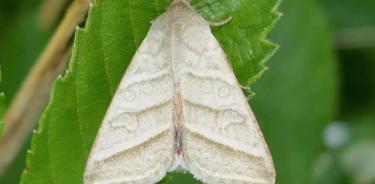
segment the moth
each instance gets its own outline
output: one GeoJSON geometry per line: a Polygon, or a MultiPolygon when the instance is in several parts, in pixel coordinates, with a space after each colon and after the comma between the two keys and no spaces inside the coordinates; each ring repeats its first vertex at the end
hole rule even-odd
{"type": "Polygon", "coordinates": [[[84,184],[145,184],[156,183],[164,178],[167,172],[175,170],[182,170],[189,171],[196,178],[204,183],[213,184],[229,183],[242,184],[273,184],[275,180],[275,172],[271,156],[257,122],[237,80],[223,50],[211,32],[209,23],[194,11],[187,0],[174,0],[167,11],[154,20],[146,37],[135,54],[118,88],[108,109],[97,136],[88,159],[84,175],[84,184]]]}

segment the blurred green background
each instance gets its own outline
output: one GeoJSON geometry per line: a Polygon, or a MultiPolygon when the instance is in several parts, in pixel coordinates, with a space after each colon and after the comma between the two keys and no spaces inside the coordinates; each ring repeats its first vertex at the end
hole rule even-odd
{"type": "MultiPolygon", "coordinates": [[[[272,153],[277,171],[277,183],[284,184],[301,183],[324,184],[375,184],[375,0],[284,0],[281,4],[280,11],[284,14],[268,38],[280,45],[280,49],[267,63],[268,69],[253,88],[257,95],[250,102],[258,119],[272,153]]],[[[5,92],[8,106],[28,72],[41,52],[62,16],[65,8],[69,5],[69,0],[0,0],[0,63],[2,71],[2,80],[0,91],[5,92]],[[60,11],[49,12],[44,9],[46,1],[51,1],[60,11]]],[[[30,141],[26,141],[24,147],[8,169],[0,175],[0,184],[14,184],[19,182],[19,177],[25,165],[25,156],[30,141]]],[[[187,176],[179,174],[179,183],[183,183],[187,176]]]]}

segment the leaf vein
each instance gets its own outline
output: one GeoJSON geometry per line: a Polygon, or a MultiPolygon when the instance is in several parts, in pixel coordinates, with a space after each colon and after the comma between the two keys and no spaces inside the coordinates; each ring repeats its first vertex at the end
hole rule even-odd
{"type": "Polygon", "coordinates": [[[104,33],[102,29],[100,29],[100,36],[99,41],[100,39],[100,45],[101,53],[103,57],[103,61],[104,69],[105,76],[108,83],[108,88],[110,92],[113,95],[114,94],[116,89],[114,88],[116,87],[112,87],[111,84],[112,84],[110,79],[108,66],[107,63],[107,58],[105,54],[104,44],[103,37],[104,33]]]}
{"type": "Polygon", "coordinates": [[[85,151],[88,147],[83,140],[83,129],[80,116],[80,109],[78,103],[79,105],[78,98],[78,87],[77,83],[79,75],[79,67],[76,67],[76,71],[75,71],[77,74],[75,78],[74,76],[74,83],[75,95],[74,100],[75,98],[76,112],[79,130],[80,137],[81,141],[81,145],[83,145],[85,151]]]}
{"type": "MultiPolygon", "coordinates": [[[[47,150],[48,156],[48,166],[51,176],[52,183],[55,183],[56,180],[55,177],[53,163],[51,156],[52,155],[51,152],[53,150],[49,149],[51,148],[51,145],[50,140],[51,142],[50,135],[50,131],[49,131],[47,133],[47,142],[48,146],[47,150]]],[[[50,128],[52,120],[51,121],[52,117],[50,116],[48,119],[48,121],[44,122],[48,125],[44,128],[47,128],[49,130],[50,128]]],[[[51,114],[54,110],[55,107],[52,105],[50,106],[50,110],[51,114]]],[[[54,102],[52,101],[51,101],[51,104],[54,102]]],[[[44,149],[43,147],[42,149],[44,149]]]]}
{"type": "Polygon", "coordinates": [[[158,15],[160,15],[160,8],[159,8],[156,0],[154,0],[155,7],[155,11],[156,10],[158,15]]]}
{"type": "Polygon", "coordinates": [[[131,6],[132,8],[131,3],[132,5],[131,0],[128,0],[129,17],[130,28],[132,32],[134,43],[137,48],[137,44],[138,46],[137,42],[138,44],[136,37],[136,34],[134,33],[136,33],[133,26],[134,26],[133,20],[133,16],[131,10],[131,6]]]}

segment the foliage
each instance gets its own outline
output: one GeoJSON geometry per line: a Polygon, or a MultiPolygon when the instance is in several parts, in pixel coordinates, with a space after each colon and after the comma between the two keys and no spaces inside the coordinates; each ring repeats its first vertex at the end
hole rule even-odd
{"type": "MultiPolygon", "coordinates": [[[[74,45],[73,52],[68,70],[64,76],[59,78],[55,83],[49,105],[42,116],[38,129],[33,136],[32,147],[28,155],[27,167],[22,177],[21,183],[82,183],[82,179],[85,162],[91,146],[104,115],[105,111],[132,56],[143,39],[150,25],[150,21],[167,8],[167,1],[106,1],[95,1],[90,10],[85,29],[77,29],[74,45]]],[[[192,1],[193,6],[206,18],[210,20],[221,20],[229,16],[234,19],[225,26],[212,29],[215,35],[221,43],[233,64],[239,80],[244,84],[253,82],[260,74],[264,68],[263,64],[265,59],[273,53],[276,46],[264,40],[265,33],[279,16],[274,10],[277,4],[276,0],[261,1],[233,0],[229,1],[215,0],[205,1],[192,1]],[[248,18],[248,12],[251,12],[252,16],[248,18]]]]}
{"type": "MultiPolygon", "coordinates": [[[[6,94],[6,98],[4,102],[6,108],[15,95],[30,69],[45,46],[52,31],[51,29],[41,28],[38,23],[38,5],[40,4],[40,0],[4,0],[0,2],[0,64],[2,68],[2,83],[0,87],[0,90],[6,94]]],[[[25,158],[27,149],[31,146],[29,139],[23,146],[23,149],[18,153],[16,158],[8,168],[5,173],[0,173],[0,183],[13,184],[19,182],[21,173],[25,166],[25,158]]]]}
{"type": "Polygon", "coordinates": [[[262,78],[256,83],[254,88],[257,95],[251,102],[271,150],[277,170],[277,183],[285,183],[292,184],[309,183],[309,178],[311,174],[311,165],[322,148],[321,133],[325,125],[333,120],[336,109],[337,95],[337,64],[333,55],[332,38],[328,25],[314,1],[286,0],[282,2],[281,10],[288,13],[282,18],[271,36],[275,42],[280,44],[281,48],[269,62],[269,69],[262,78]]]}
{"type": "MultiPolygon", "coordinates": [[[[277,171],[277,183],[348,184],[370,184],[375,182],[373,165],[375,97],[375,44],[373,34],[374,21],[373,10],[374,1],[336,0],[284,0],[281,7],[284,15],[271,34],[271,39],[281,47],[267,64],[269,68],[259,81],[259,76],[265,71],[264,62],[272,52],[275,46],[263,40],[271,22],[277,18],[277,14],[270,11],[279,2],[272,0],[192,0],[192,5],[209,21],[221,21],[232,15],[234,19],[228,24],[221,27],[213,27],[213,31],[233,63],[237,76],[243,85],[255,84],[252,88],[256,95],[250,102],[272,152],[277,171]],[[344,135],[339,146],[332,147],[330,139],[336,135],[329,130],[339,124],[339,132],[344,135]],[[332,48],[336,48],[336,59],[332,52],[332,48]],[[338,68],[335,59],[340,61],[338,68]],[[335,37],[335,46],[331,43],[335,37]]],[[[171,0],[162,0],[148,1],[144,0],[124,1],[96,0],[92,9],[85,29],[79,31],[75,44],[75,52],[71,61],[69,72],[57,81],[49,106],[40,122],[38,132],[34,134],[32,150],[27,159],[28,167],[23,176],[23,183],[53,183],[80,182],[85,158],[105,110],[132,55],[148,30],[150,21],[165,10],[171,0]],[[108,71],[108,82],[104,71],[108,71]]],[[[9,104],[30,68],[43,48],[52,30],[41,30],[36,20],[42,0],[2,0],[0,5],[0,62],[3,72],[3,80],[0,89],[7,95],[5,106],[9,104]]],[[[11,167],[0,178],[0,183],[13,184],[18,183],[24,166],[26,151],[31,141],[27,141],[11,167]]],[[[189,174],[174,173],[165,178],[161,183],[198,183],[189,174]]]]}

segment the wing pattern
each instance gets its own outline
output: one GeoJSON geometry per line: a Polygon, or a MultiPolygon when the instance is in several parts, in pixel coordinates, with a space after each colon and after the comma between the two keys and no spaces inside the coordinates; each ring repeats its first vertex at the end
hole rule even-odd
{"type": "Polygon", "coordinates": [[[239,184],[273,184],[275,180],[275,173],[271,157],[257,122],[230,66],[226,56],[219,44],[212,34],[208,23],[189,6],[186,0],[175,0],[167,11],[154,21],[145,39],[138,50],[121,82],[103,121],[87,163],[84,179],[85,184],[112,184],[116,183],[127,184],[143,184],[156,183],[164,177],[167,171],[180,167],[189,171],[197,178],[208,184],[234,183],[239,184]]]}
{"type": "Polygon", "coordinates": [[[266,184],[274,183],[275,175],[272,160],[262,134],[245,96],[242,91],[230,66],[226,56],[219,44],[212,34],[206,22],[202,19],[197,18],[197,21],[183,31],[181,38],[180,43],[185,46],[183,51],[184,57],[188,57],[193,64],[187,63],[179,73],[181,91],[183,104],[183,134],[182,138],[183,152],[183,156],[186,167],[193,175],[202,181],[212,184],[223,183],[266,184]]]}
{"type": "Polygon", "coordinates": [[[165,49],[165,43],[166,29],[154,23],[153,27],[133,58],[131,63],[118,88],[104,119],[90,154],[87,164],[84,179],[84,183],[102,184],[123,183],[154,183],[162,179],[174,161],[174,142],[173,138],[174,134],[172,118],[172,110],[173,82],[170,70],[168,66],[168,49],[165,49]]]}

